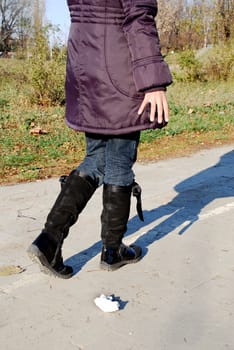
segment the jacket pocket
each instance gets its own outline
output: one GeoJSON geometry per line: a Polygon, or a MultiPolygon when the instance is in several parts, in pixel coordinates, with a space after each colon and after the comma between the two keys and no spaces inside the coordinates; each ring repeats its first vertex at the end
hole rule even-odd
{"type": "Polygon", "coordinates": [[[105,27],[104,49],[105,53],[105,65],[108,76],[112,84],[117,91],[124,95],[133,99],[142,100],[143,94],[137,92],[135,84],[133,78],[131,57],[127,41],[125,37],[121,25],[112,25],[106,24],[105,27]]]}

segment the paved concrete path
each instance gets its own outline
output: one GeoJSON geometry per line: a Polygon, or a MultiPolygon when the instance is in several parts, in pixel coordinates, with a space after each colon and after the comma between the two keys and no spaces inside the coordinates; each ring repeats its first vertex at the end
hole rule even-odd
{"type": "Polygon", "coordinates": [[[97,191],[80,217],[79,222],[73,226],[70,234],[64,245],[64,256],[75,269],[75,276],[69,280],[61,280],[42,274],[37,266],[30,261],[25,252],[32,240],[38,235],[49,209],[53,203],[59,188],[57,179],[26,184],[0,187],[1,200],[0,241],[0,267],[4,265],[19,265],[26,269],[20,274],[0,277],[0,349],[5,350],[135,350],[234,350],[234,251],[234,145],[199,152],[191,156],[148,164],[135,164],[136,180],[142,185],[145,222],[141,223],[136,216],[134,199],[132,205],[128,233],[125,240],[128,244],[134,242],[140,244],[144,250],[144,257],[139,263],[124,267],[115,272],[106,272],[99,269],[100,250],[101,246],[99,235],[100,230],[101,190],[97,191]],[[101,294],[113,294],[121,299],[121,310],[111,314],[105,314],[95,306],[93,299],[101,294]]]}

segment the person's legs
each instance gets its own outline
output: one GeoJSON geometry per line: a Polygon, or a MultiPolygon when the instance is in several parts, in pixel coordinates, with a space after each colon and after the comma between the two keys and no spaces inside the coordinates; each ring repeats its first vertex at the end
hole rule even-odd
{"type": "Polygon", "coordinates": [[[73,272],[72,267],[63,265],[62,252],[61,252],[63,241],[67,236],[70,228],[77,220],[78,216],[82,211],[98,186],[102,184],[104,176],[105,158],[105,151],[106,141],[96,136],[88,135],[86,139],[87,154],[84,160],[77,169],[73,170],[68,177],[62,177],[61,190],[47,218],[44,228],[41,233],[31,245],[28,250],[30,257],[38,262],[42,265],[45,272],[49,272],[59,277],[66,278],[71,277],[73,272]]]}
{"type": "Polygon", "coordinates": [[[91,177],[100,187],[103,183],[105,170],[106,154],[106,144],[108,139],[107,136],[99,134],[85,133],[86,147],[86,155],[84,159],[81,164],[76,168],[80,173],[85,174],[91,177]]]}
{"type": "Polygon", "coordinates": [[[137,156],[137,150],[140,134],[139,132],[129,134],[116,137],[109,137],[106,147],[106,162],[103,192],[103,209],[101,217],[102,228],[101,235],[103,246],[101,256],[101,268],[108,270],[114,270],[126,264],[138,261],[141,257],[142,252],[140,247],[133,245],[129,247],[124,245],[122,242],[123,236],[127,229],[127,224],[129,216],[132,188],[134,181],[134,174],[132,168],[137,156]]]}

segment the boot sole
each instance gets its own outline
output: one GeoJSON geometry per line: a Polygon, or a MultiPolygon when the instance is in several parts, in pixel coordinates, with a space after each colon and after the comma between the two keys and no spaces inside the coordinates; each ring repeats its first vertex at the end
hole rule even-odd
{"type": "Polygon", "coordinates": [[[41,272],[42,272],[48,275],[65,279],[68,279],[72,277],[73,276],[73,272],[72,274],[60,274],[55,270],[52,268],[45,256],[39,249],[36,245],[32,244],[28,249],[27,251],[28,255],[31,260],[39,265],[41,272]]]}
{"type": "Polygon", "coordinates": [[[133,264],[139,262],[141,260],[142,256],[140,256],[132,260],[121,261],[121,262],[111,265],[108,264],[104,262],[100,262],[100,264],[99,265],[102,270],[109,271],[114,271],[128,264],[133,264]]]}

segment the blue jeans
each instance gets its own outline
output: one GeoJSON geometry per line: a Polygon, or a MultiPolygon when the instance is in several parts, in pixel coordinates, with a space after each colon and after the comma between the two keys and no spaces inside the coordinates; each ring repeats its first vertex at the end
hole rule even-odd
{"type": "Polygon", "coordinates": [[[128,186],[132,184],[134,180],[134,173],[132,169],[137,157],[137,149],[139,142],[140,132],[135,132],[128,134],[115,136],[87,133],[85,134],[86,140],[86,155],[82,163],[76,168],[82,173],[88,175],[95,180],[99,187],[104,183],[121,186],[128,186]]]}

